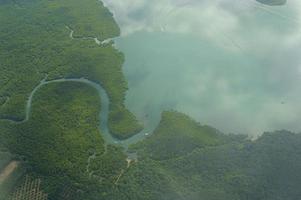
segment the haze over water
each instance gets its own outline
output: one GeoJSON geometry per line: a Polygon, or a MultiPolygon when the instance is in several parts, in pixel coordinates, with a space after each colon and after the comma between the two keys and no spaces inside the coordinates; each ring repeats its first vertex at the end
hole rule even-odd
{"type": "Polygon", "coordinates": [[[122,36],[116,40],[117,47],[125,54],[126,60],[124,67],[124,72],[129,84],[129,90],[126,101],[127,106],[143,121],[148,125],[155,124],[159,119],[161,110],[174,109],[188,114],[201,123],[213,126],[224,132],[242,133],[252,135],[258,135],[265,131],[284,129],[300,132],[301,100],[301,2],[296,0],[289,1],[285,6],[269,7],[252,0],[143,0],[104,0],[105,4],[110,8],[121,28],[122,36]]]}

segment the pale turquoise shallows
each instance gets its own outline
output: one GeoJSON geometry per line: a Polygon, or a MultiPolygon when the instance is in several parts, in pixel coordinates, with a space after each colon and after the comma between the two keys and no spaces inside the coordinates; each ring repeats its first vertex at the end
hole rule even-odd
{"type": "Polygon", "coordinates": [[[301,19],[301,4],[295,1],[289,1],[286,5],[273,7],[264,5],[252,0],[239,1],[233,0],[176,1],[172,0],[162,2],[155,0],[151,2],[142,0],[132,6],[126,7],[127,2],[130,6],[131,0],[126,0],[122,2],[112,0],[107,2],[107,6],[114,12],[123,34],[115,40],[117,46],[125,55],[124,73],[129,83],[129,89],[126,101],[127,106],[138,116],[141,121],[146,123],[146,127],[154,127],[160,119],[160,113],[167,109],[174,109],[188,114],[203,124],[209,124],[225,132],[242,133],[254,136],[258,135],[265,131],[271,131],[277,129],[287,129],[300,132],[301,100],[301,35],[299,19],[301,19]]]}

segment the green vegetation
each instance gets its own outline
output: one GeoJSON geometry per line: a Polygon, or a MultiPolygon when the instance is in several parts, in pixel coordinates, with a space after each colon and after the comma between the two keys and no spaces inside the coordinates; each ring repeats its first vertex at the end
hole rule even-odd
{"type": "MultiPolygon", "coordinates": [[[[128,162],[122,148],[111,145],[105,146],[99,127],[99,115],[101,100],[95,89],[83,83],[68,82],[43,85],[34,97],[29,120],[19,123],[0,119],[0,173],[12,159],[21,161],[22,165],[0,186],[1,200],[16,190],[14,186],[23,183],[25,173],[35,180],[42,180],[41,190],[48,194],[50,200],[64,199],[81,200],[142,200],[257,200],[282,200],[299,199],[301,195],[301,135],[283,131],[272,133],[266,133],[256,141],[249,141],[244,136],[226,135],[211,127],[200,125],[186,115],[173,111],[163,113],[161,122],[153,134],[143,141],[130,147],[130,151],[137,152],[138,161],[128,162]]],[[[86,78],[102,85],[108,93],[111,103],[111,109],[109,115],[109,127],[117,138],[126,138],[141,129],[135,118],[125,107],[123,103],[127,85],[122,73],[123,55],[110,45],[99,46],[91,40],[71,39],[67,27],[73,28],[75,38],[90,37],[97,37],[101,40],[117,36],[120,32],[108,10],[103,7],[101,3],[93,0],[82,1],[76,0],[31,0],[27,1],[17,0],[0,0],[0,71],[0,117],[20,121],[24,119],[26,101],[30,93],[42,79],[52,80],[59,78],[86,78]]]]}
{"type": "Polygon", "coordinates": [[[202,126],[187,116],[177,112],[163,112],[161,121],[159,125],[156,129],[151,137],[147,140],[137,145],[134,145],[134,148],[139,149],[141,146],[144,151],[144,154],[149,154],[152,159],[159,160],[163,160],[171,158],[178,157],[185,155],[193,151],[194,149],[199,148],[206,146],[213,146],[223,142],[223,138],[224,136],[215,129],[208,126],[202,126]]]}
{"type": "Polygon", "coordinates": [[[103,142],[98,129],[99,118],[98,111],[100,108],[100,102],[96,91],[88,86],[76,83],[66,83],[62,84],[52,84],[41,89],[37,94],[34,101],[30,120],[25,123],[17,125],[9,131],[10,136],[9,149],[14,153],[24,157],[28,165],[32,168],[29,172],[43,176],[43,182],[47,192],[51,194],[56,193],[60,182],[66,182],[72,187],[84,177],[86,177],[87,158],[93,153],[100,154],[104,152],[103,142]]]}
{"type": "Polygon", "coordinates": [[[275,200],[298,199],[301,194],[300,186],[301,180],[301,135],[295,134],[285,131],[280,131],[273,133],[265,133],[261,138],[256,141],[252,142],[241,136],[226,135],[222,136],[215,132],[214,129],[204,126],[198,124],[185,115],[174,112],[164,112],[161,122],[154,135],[134,147],[139,152],[139,161],[125,175],[120,181],[119,190],[131,196],[126,198],[120,194],[117,199],[129,199],[134,200],[142,199],[151,200],[160,199],[195,200],[203,199],[210,200],[275,200]],[[197,146],[195,140],[197,140],[202,145],[197,146]],[[173,138],[182,138],[180,140],[173,138]],[[212,141],[220,141],[217,143],[212,141]]]}
{"type": "MultiPolygon", "coordinates": [[[[6,177],[5,178],[0,176],[0,200],[7,200],[9,195],[13,192],[16,186],[22,178],[25,172],[25,166],[21,165],[18,163],[17,169],[16,167],[13,172],[6,177]]],[[[0,175],[6,167],[13,162],[12,159],[16,159],[14,156],[6,152],[4,153],[0,153],[0,165],[1,163],[0,170],[0,175]]]]}
{"type": "Polygon", "coordinates": [[[109,146],[106,151],[99,129],[99,118],[100,102],[98,94],[96,90],[86,84],[67,82],[49,84],[38,91],[34,99],[30,120],[22,124],[18,124],[7,122],[1,122],[10,124],[10,128],[6,134],[10,136],[6,141],[11,152],[22,157],[28,167],[27,174],[42,179],[42,187],[45,192],[49,194],[49,199],[58,199],[68,191],[75,195],[71,199],[93,199],[92,196],[102,194],[99,189],[106,190],[114,185],[114,181],[123,168],[126,168],[126,158],[121,149],[109,146]],[[75,192],[81,190],[81,195],[75,192]]]}
{"type": "Polygon", "coordinates": [[[123,56],[120,52],[110,45],[100,46],[91,40],[84,40],[76,39],[72,40],[69,36],[70,31],[65,27],[68,26],[75,30],[74,35],[80,37],[96,37],[101,41],[109,38],[118,36],[119,32],[119,28],[114,21],[110,12],[99,2],[95,0],[82,1],[66,0],[61,1],[37,0],[23,1],[19,0],[15,1],[8,1],[1,1],[0,8],[0,22],[1,26],[0,37],[0,68],[1,72],[0,77],[0,118],[7,118],[21,121],[24,117],[24,112],[26,101],[30,93],[37,84],[48,74],[47,80],[51,80],[64,77],[69,78],[79,78],[83,77],[100,84],[105,88],[111,101],[111,110],[109,118],[109,126],[116,137],[125,138],[139,131],[142,127],[138,123],[134,116],[126,109],[123,103],[127,85],[122,73],[123,56]]]}
{"type": "Polygon", "coordinates": [[[22,166],[20,167],[18,167],[10,176],[6,181],[1,184],[0,185],[0,200],[8,200],[8,198],[12,193],[15,189],[18,184],[22,181],[22,177],[24,176],[25,170],[22,166]]]}
{"type": "MultiPolygon", "coordinates": [[[[47,200],[47,194],[43,193],[44,192],[40,190],[41,179],[36,179],[32,180],[30,177],[26,176],[26,178],[22,185],[20,185],[16,191],[10,196],[10,200],[31,199],[29,200],[47,200]]],[[[64,195],[67,196],[68,196],[68,194],[64,195]]]]}
{"type": "Polygon", "coordinates": [[[12,160],[12,156],[9,152],[1,151],[0,152],[0,171],[12,160]]]}
{"type": "Polygon", "coordinates": [[[98,117],[97,110],[100,104],[97,92],[92,88],[82,83],[57,83],[48,85],[38,92],[34,100],[34,105],[31,119],[24,124],[14,125],[15,129],[10,128],[10,150],[23,157],[29,167],[27,173],[42,180],[42,189],[50,195],[50,199],[60,199],[66,191],[72,194],[71,199],[139,200],[143,199],[148,200],[197,200],[201,199],[216,200],[255,200],[296,199],[300,196],[301,136],[285,131],[264,134],[261,138],[254,142],[247,140],[242,136],[224,135],[213,128],[200,125],[187,116],[176,112],[164,112],[160,124],[153,135],[140,143],[133,146],[130,150],[138,152],[138,161],[127,165],[125,156],[120,148],[109,145],[105,150],[98,128],[98,117]],[[44,128],[46,123],[48,127],[44,128]]]}

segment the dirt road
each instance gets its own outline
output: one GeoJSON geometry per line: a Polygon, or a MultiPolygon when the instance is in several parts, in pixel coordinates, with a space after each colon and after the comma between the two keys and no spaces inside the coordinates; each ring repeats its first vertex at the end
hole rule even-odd
{"type": "Polygon", "coordinates": [[[11,161],[1,172],[0,170],[0,184],[4,182],[16,169],[19,166],[19,162],[15,161],[11,161]]]}

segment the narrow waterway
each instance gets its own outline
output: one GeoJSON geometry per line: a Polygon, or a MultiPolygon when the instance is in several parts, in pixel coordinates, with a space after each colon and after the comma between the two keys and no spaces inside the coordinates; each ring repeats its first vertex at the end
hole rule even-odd
{"type": "Polygon", "coordinates": [[[112,144],[121,146],[127,149],[128,146],[144,139],[148,134],[152,132],[155,126],[148,126],[143,130],[135,135],[129,138],[124,140],[120,140],[116,138],[114,138],[110,131],[108,127],[108,123],[109,109],[110,101],[106,91],[101,85],[84,78],[65,78],[47,81],[45,77],[38,85],[37,85],[31,93],[28,99],[26,106],[25,119],[21,122],[17,123],[23,123],[29,120],[32,108],[32,103],[34,99],[36,93],[40,90],[45,86],[53,83],[76,82],[86,84],[92,87],[97,90],[99,97],[101,100],[101,109],[99,114],[100,116],[100,122],[99,127],[101,131],[102,136],[106,144],[112,144]]]}

